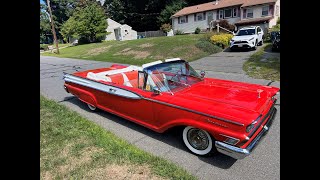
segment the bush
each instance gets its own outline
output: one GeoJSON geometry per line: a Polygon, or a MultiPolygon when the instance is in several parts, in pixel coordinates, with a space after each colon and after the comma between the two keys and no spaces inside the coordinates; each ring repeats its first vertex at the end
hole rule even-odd
{"type": "Polygon", "coordinates": [[[235,30],[235,26],[231,24],[228,24],[230,23],[226,20],[219,20],[219,25],[224,28],[228,29],[230,31],[234,31],[235,30]]]}
{"type": "Polygon", "coordinates": [[[184,34],[182,30],[176,30],[175,35],[183,35],[184,34]]]}
{"type": "Polygon", "coordinates": [[[171,26],[169,23],[165,23],[167,24],[162,24],[160,28],[162,31],[166,33],[170,31],[172,27],[171,26]]]}
{"type": "Polygon", "coordinates": [[[207,41],[211,43],[211,40],[210,39],[212,36],[218,34],[215,32],[208,32],[204,34],[203,37],[202,37],[198,40],[203,41],[207,41]]]}
{"type": "Polygon", "coordinates": [[[195,46],[205,52],[207,52],[211,54],[217,53],[222,51],[222,47],[221,49],[220,47],[215,45],[208,41],[199,41],[195,46]]]}
{"type": "Polygon", "coordinates": [[[224,49],[225,48],[229,45],[231,38],[232,40],[233,35],[231,34],[216,34],[218,35],[213,35],[210,39],[212,43],[224,49]]]}
{"type": "Polygon", "coordinates": [[[48,44],[40,44],[40,50],[44,50],[45,51],[49,49],[48,46],[48,44]]]}
{"type": "Polygon", "coordinates": [[[195,30],[195,34],[199,34],[201,30],[198,26],[195,30]]]}

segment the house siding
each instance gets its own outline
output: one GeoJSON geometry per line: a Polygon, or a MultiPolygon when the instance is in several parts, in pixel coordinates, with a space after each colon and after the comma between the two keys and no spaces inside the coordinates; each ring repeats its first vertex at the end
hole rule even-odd
{"type": "Polygon", "coordinates": [[[276,23],[279,17],[280,17],[280,8],[281,10],[280,5],[280,0],[279,0],[275,3],[274,8],[274,13],[273,11],[274,18],[270,20],[269,24],[269,28],[270,28],[275,25],[276,25],[276,23]],[[276,13],[276,6],[280,7],[279,8],[279,13],[277,16],[276,13]]]}
{"type": "Polygon", "coordinates": [[[121,26],[122,25],[117,22],[109,18],[107,20],[108,24],[108,26],[106,30],[107,32],[111,32],[110,34],[106,35],[105,41],[106,40],[116,40],[115,33],[114,34],[114,29],[121,26]]]}
{"type": "Polygon", "coordinates": [[[215,11],[206,11],[205,14],[205,20],[199,21],[194,21],[194,14],[189,14],[187,18],[188,19],[187,23],[183,23],[179,24],[178,21],[179,17],[174,17],[173,20],[173,30],[175,31],[180,30],[185,33],[194,33],[196,28],[198,27],[203,30],[209,28],[208,20],[208,16],[210,12],[214,13],[213,14],[213,20],[217,19],[216,18],[216,13],[215,11]]]}

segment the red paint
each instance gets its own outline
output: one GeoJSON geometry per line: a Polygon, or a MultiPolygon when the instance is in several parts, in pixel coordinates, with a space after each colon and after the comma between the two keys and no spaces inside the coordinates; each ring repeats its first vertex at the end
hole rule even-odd
{"type": "MultiPolygon", "coordinates": [[[[117,79],[116,75],[112,75],[116,80],[112,83],[100,81],[102,83],[119,87],[140,95],[144,99],[131,99],[110,94],[97,90],[68,82],[64,82],[69,92],[77,96],[80,100],[139,124],[158,132],[163,132],[172,127],[177,126],[192,126],[206,130],[217,140],[224,141],[226,138],[218,134],[222,134],[238,138],[242,142],[249,133],[246,133],[246,127],[254,121],[260,114],[264,117],[272,106],[274,100],[270,99],[279,91],[279,88],[275,87],[239,82],[211,78],[207,78],[180,91],[174,92],[174,96],[169,93],[161,93],[159,96],[151,92],[138,89],[136,85],[129,87],[122,84],[121,78],[117,79]],[[220,118],[242,124],[243,126],[221,120],[220,118]],[[210,117],[203,114],[214,116],[210,117]],[[260,92],[260,99],[258,97],[260,92]]],[[[88,72],[93,72],[95,73],[113,69],[120,69],[127,66],[114,65],[109,68],[103,68],[74,73],[73,75],[80,77],[85,78],[88,72]]],[[[137,81],[137,71],[126,73],[129,79],[137,81]]],[[[254,138],[250,138],[250,140],[240,147],[245,147],[254,138]]],[[[260,132],[261,128],[253,135],[255,136],[260,132]]]]}

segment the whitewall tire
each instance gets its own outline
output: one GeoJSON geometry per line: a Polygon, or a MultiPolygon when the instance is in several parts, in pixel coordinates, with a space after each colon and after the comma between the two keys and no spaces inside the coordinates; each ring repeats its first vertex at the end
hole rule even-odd
{"type": "Polygon", "coordinates": [[[212,153],[214,148],[213,147],[213,141],[211,137],[207,131],[190,126],[186,126],[188,127],[185,127],[182,134],[184,143],[190,151],[198,155],[207,155],[212,153]]]}
{"type": "Polygon", "coordinates": [[[96,107],[89,104],[87,104],[88,108],[92,111],[96,111],[98,109],[96,107]]]}

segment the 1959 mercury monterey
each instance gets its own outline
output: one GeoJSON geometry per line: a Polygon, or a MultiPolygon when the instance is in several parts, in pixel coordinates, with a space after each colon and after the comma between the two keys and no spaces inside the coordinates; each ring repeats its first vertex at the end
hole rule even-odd
{"type": "Polygon", "coordinates": [[[88,105],[89,109],[94,111],[98,108],[137,123],[160,133],[177,126],[183,127],[182,138],[187,148],[192,152],[198,155],[207,155],[217,151],[237,159],[241,159],[249,155],[268,130],[277,111],[274,106],[277,100],[275,96],[280,89],[275,87],[209,78],[205,78],[203,71],[199,74],[191,67],[187,61],[177,58],[145,64],[141,67],[135,66],[126,66],[115,64],[108,68],[103,68],[73,73],[64,75],[64,87],[67,92],[72,94],[88,105]]]}

